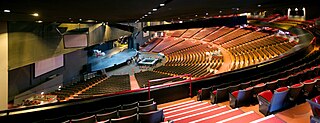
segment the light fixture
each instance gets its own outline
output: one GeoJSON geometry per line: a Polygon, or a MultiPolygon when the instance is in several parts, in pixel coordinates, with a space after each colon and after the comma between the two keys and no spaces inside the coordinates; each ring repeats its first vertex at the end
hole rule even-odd
{"type": "Polygon", "coordinates": [[[43,93],[45,92],[41,92],[41,95],[45,94],[43,93]]]}
{"type": "Polygon", "coordinates": [[[236,8],[237,12],[239,9],[240,8],[236,8]]]}
{"type": "Polygon", "coordinates": [[[42,23],[44,21],[39,20],[37,21],[35,22],[37,23],[42,23]]]}
{"type": "Polygon", "coordinates": [[[222,13],[222,11],[219,11],[219,13],[222,13]]]}
{"type": "Polygon", "coordinates": [[[61,86],[61,85],[57,87],[59,88],[63,87],[61,86]]]}
{"type": "Polygon", "coordinates": [[[165,6],[165,4],[161,3],[163,4],[160,4],[161,7],[165,6]]]}
{"type": "Polygon", "coordinates": [[[82,21],[81,17],[79,20],[80,21],[82,21]]]}
{"type": "Polygon", "coordinates": [[[146,15],[148,14],[144,15],[146,17],[149,15],[146,15]]]}
{"type": "Polygon", "coordinates": [[[206,13],[206,16],[208,16],[208,13],[206,13]]]}
{"type": "Polygon", "coordinates": [[[34,13],[30,15],[37,17],[40,15],[37,13],[34,13]]]}
{"type": "Polygon", "coordinates": [[[157,11],[157,9],[153,9],[153,11],[157,11]]]}
{"type": "Polygon", "coordinates": [[[261,7],[260,3],[259,5],[256,6],[261,7]]]}
{"type": "Polygon", "coordinates": [[[152,12],[148,12],[148,14],[152,14],[152,12]]]}
{"type": "Polygon", "coordinates": [[[295,11],[298,11],[298,8],[295,8],[295,11]]]}
{"type": "Polygon", "coordinates": [[[199,16],[197,15],[196,13],[195,17],[199,16]]]}
{"type": "Polygon", "coordinates": [[[9,10],[4,10],[3,12],[8,13],[12,12],[9,10]]]}
{"type": "Polygon", "coordinates": [[[177,18],[180,20],[180,17],[177,18]]]}

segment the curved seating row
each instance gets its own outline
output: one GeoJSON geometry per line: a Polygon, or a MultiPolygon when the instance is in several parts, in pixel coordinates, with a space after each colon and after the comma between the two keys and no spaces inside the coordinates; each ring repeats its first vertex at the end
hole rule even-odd
{"type": "MultiPolygon", "coordinates": [[[[135,73],[135,77],[138,82],[138,83],[140,87],[140,88],[147,87],[148,85],[148,80],[159,79],[161,78],[172,77],[166,74],[163,74],[151,71],[146,71],[144,72],[135,73]]],[[[177,79],[172,79],[163,81],[150,83],[150,87],[151,86],[157,85],[170,82],[174,82],[184,80],[181,78],[175,78],[177,79]]]]}
{"type": "Polygon", "coordinates": [[[113,75],[109,77],[109,78],[94,86],[83,92],[77,96],[74,97],[77,98],[84,98],[91,97],[95,95],[107,94],[111,94],[117,92],[128,90],[132,89],[131,88],[130,83],[130,79],[128,74],[126,75],[113,75]]]}

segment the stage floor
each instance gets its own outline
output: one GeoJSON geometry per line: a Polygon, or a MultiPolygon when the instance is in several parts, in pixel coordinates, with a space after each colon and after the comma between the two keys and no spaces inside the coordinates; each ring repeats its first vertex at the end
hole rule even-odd
{"type": "Polygon", "coordinates": [[[88,58],[88,63],[91,63],[91,67],[92,71],[95,71],[111,67],[115,64],[119,64],[127,61],[127,59],[131,59],[133,57],[137,54],[137,51],[133,49],[132,49],[114,48],[105,52],[106,55],[105,56],[101,56],[97,57],[96,56],[92,56],[88,58]]]}

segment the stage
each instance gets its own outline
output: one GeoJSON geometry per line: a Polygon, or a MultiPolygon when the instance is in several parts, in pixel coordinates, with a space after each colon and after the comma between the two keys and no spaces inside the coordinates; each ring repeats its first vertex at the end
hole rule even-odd
{"type": "Polygon", "coordinates": [[[113,65],[118,64],[116,65],[126,62],[132,58],[133,57],[137,55],[137,51],[133,49],[127,49],[119,48],[117,47],[106,51],[104,56],[95,56],[95,55],[88,58],[88,63],[91,64],[91,70],[93,71],[97,71],[103,69],[109,68],[115,66],[113,65]]]}

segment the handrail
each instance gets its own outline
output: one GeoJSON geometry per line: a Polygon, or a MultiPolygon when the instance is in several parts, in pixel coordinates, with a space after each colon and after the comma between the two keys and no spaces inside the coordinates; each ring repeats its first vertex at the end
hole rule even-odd
{"type": "MultiPolygon", "coordinates": [[[[186,81],[184,80],[180,82],[185,82],[190,81],[190,94],[189,94],[191,97],[191,81],[192,83],[191,78],[191,74],[186,74],[177,76],[162,78],[160,79],[148,80],[148,99],[151,99],[151,93],[150,95],[151,91],[150,93],[151,90],[150,83],[155,82],[166,80],[170,80],[172,79],[184,77],[188,77],[188,80],[186,81]]],[[[165,83],[164,85],[156,86],[153,88],[158,88],[166,86],[170,85],[168,86],[172,85],[170,84],[166,85],[165,83]]],[[[176,84],[178,83],[174,83],[172,84],[176,84]]]]}

